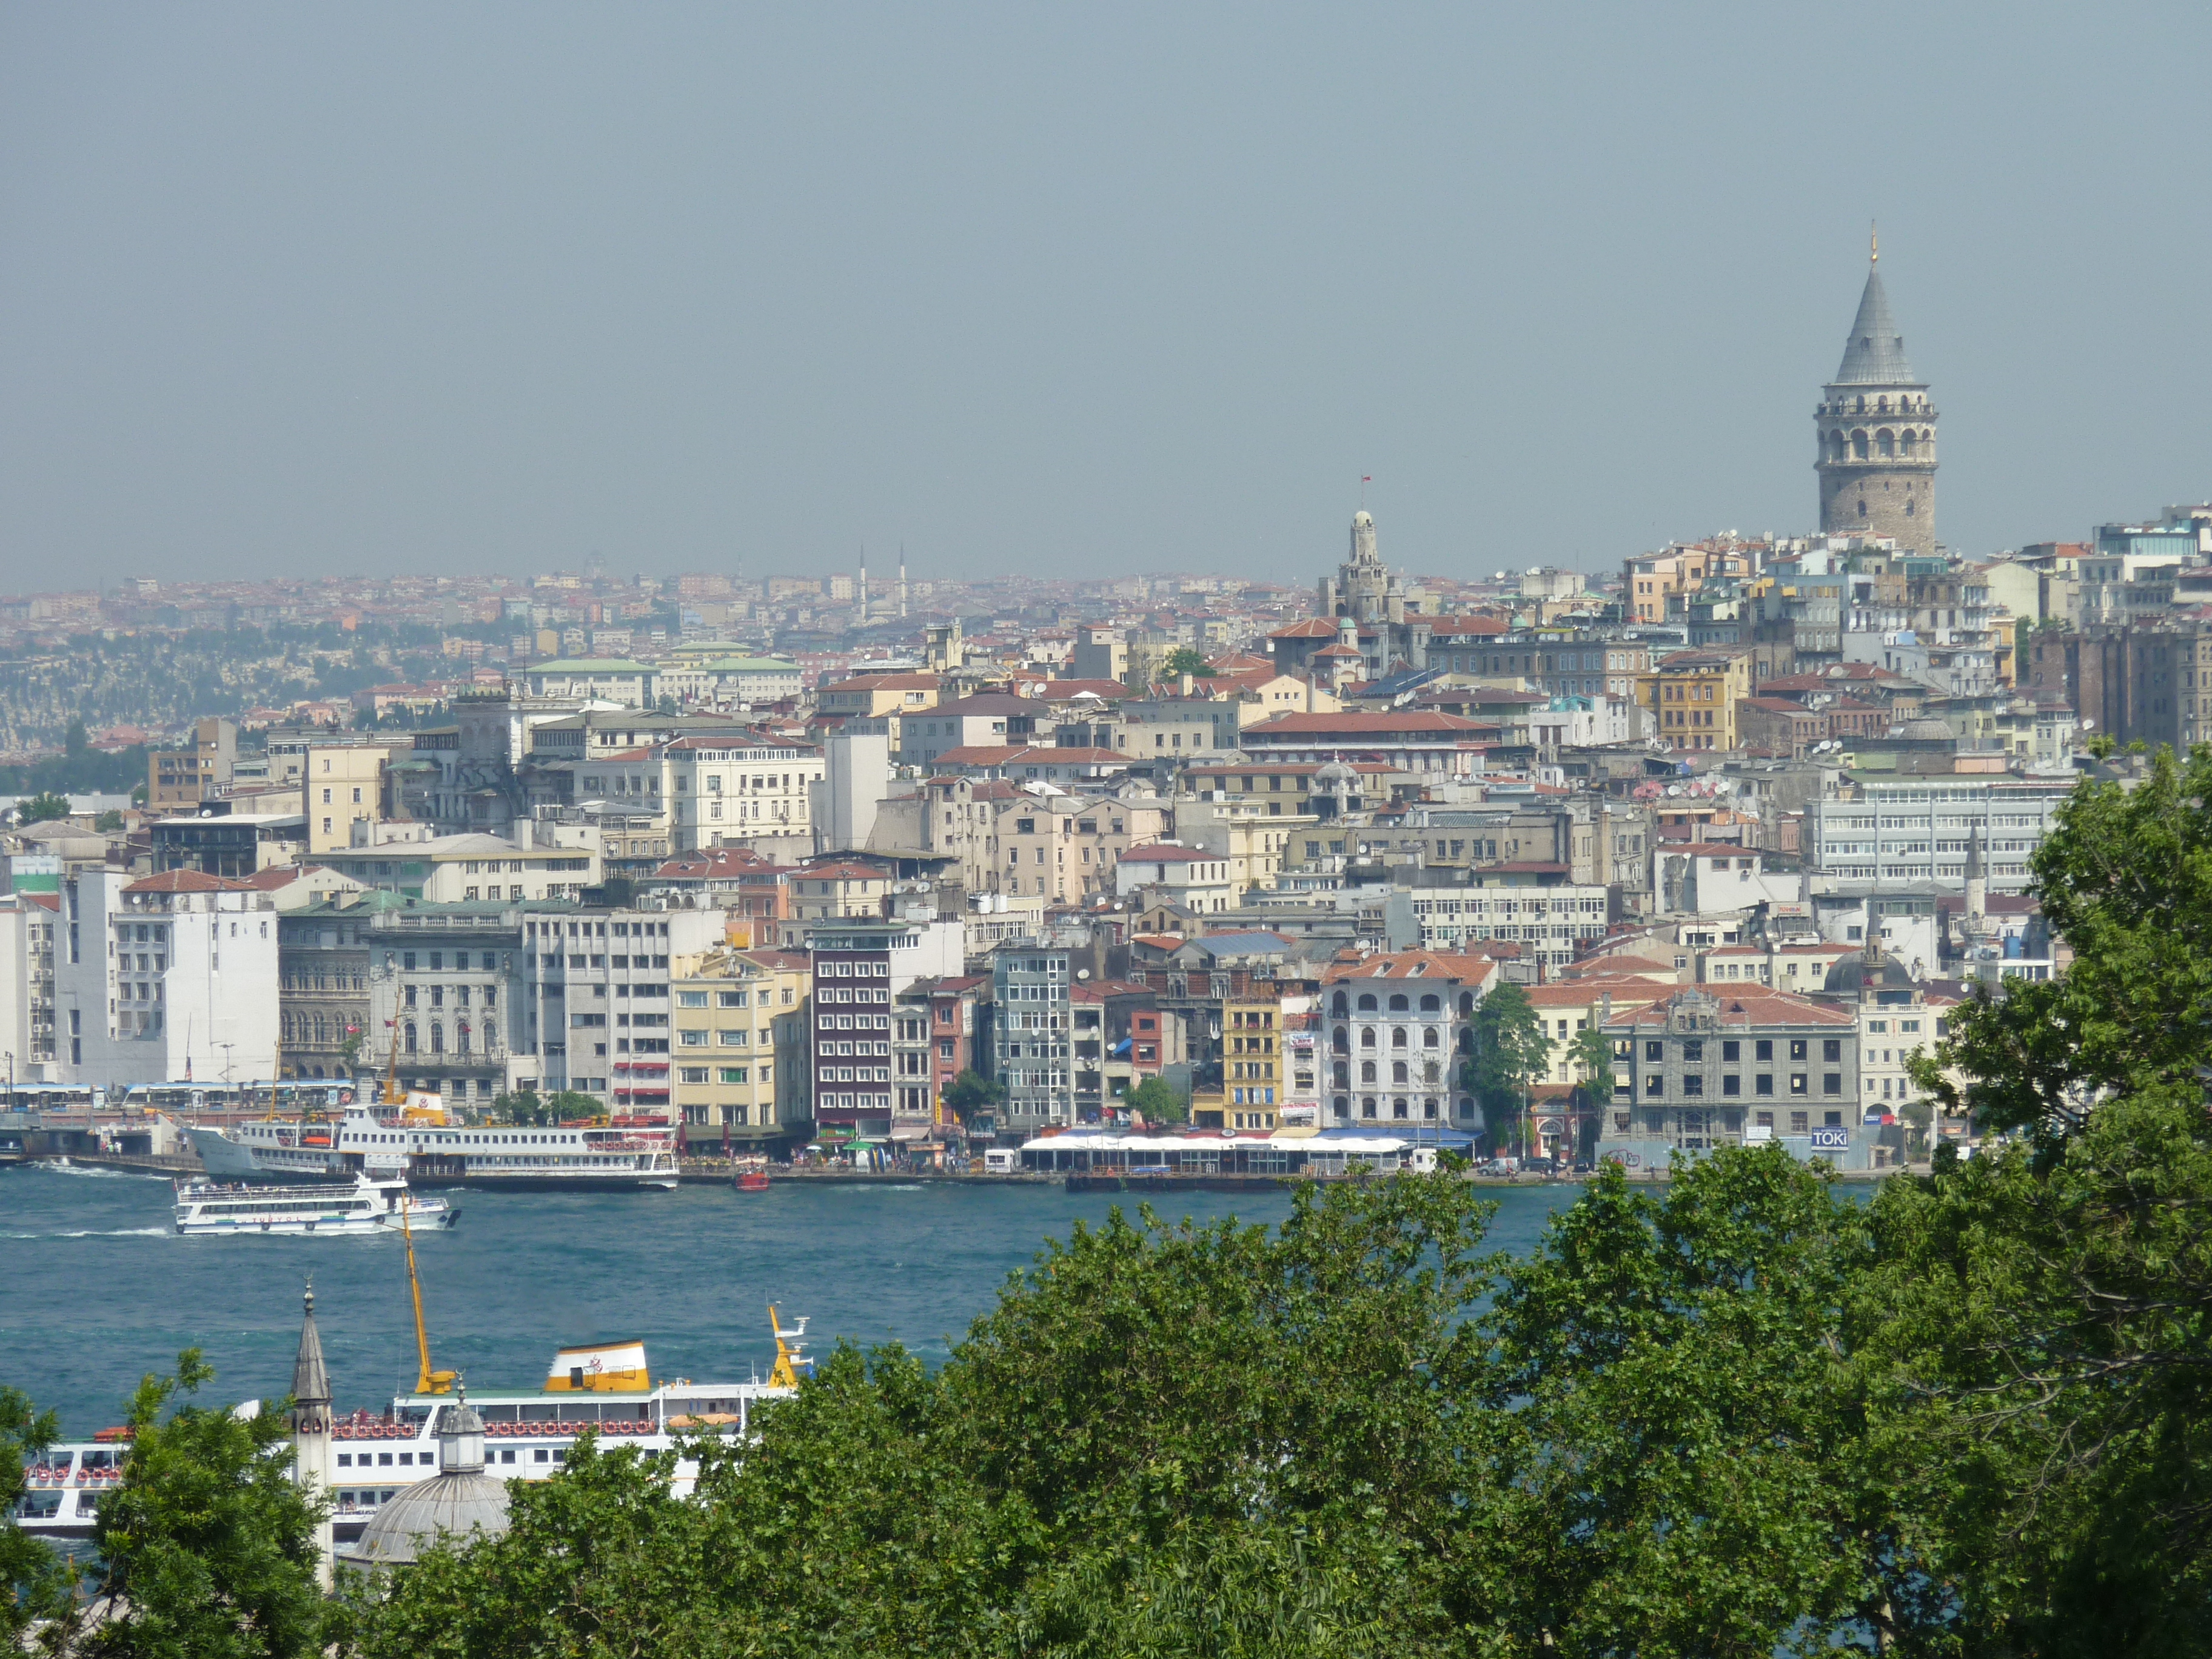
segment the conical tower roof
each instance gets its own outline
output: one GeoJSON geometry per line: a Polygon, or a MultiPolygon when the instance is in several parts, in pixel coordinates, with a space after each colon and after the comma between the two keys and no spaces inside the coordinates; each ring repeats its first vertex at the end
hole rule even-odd
{"type": "Polygon", "coordinates": [[[305,1292],[305,1316],[296,1360],[292,1391],[296,1405],[329,1406],[331,1400],[330,1384],[313,1311],[313,1300],[311,1279],[305,1292]]]}
{"type": "Polygon", "coordinates": [[[1877,265],[1871,267],[1838,371],[1831,384],[1843,386],[1920,386],[1905,356],[1902,337],[1896,328],[1877,265]]]}

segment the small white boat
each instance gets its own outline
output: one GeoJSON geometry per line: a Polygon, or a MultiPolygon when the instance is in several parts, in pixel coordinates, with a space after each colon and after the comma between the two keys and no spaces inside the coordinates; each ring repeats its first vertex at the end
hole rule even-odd
{"type": "Polygon", "coordinates": [[[177,1184],[174,1228],[180,1234],[361,1235],[412,1227],[432,1230],[453,1227],[459,1213],[443,1199],[415,1195],[402,1176],[361,1174],[351,1185],[243,1186],[202,1182],[177,1184]]]}

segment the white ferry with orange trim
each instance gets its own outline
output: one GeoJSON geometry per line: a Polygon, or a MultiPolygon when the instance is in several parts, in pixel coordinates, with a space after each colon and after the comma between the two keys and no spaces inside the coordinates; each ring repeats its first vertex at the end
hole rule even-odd
{"type": "Polygon", "coordinates": [[[672,1189],[678,1185],[678,1130],[672,1122],[648,1115],[619,1115],[543,1126],[449,1122],[438,1095],[410,1091],[402,1102],[352,1105],[337,1112],[263,1119],[222,1129],[193,1126],[187,1133],[212,1180],[351,1179],[363,1173],[400,1173],[414,1187],[672,1189]]]}

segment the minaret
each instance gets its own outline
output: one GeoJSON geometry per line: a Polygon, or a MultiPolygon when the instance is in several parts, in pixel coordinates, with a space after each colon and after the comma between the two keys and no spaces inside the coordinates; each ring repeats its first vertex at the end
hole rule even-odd
{"type": "Polygon", "coordinates": [[[864,622],[866,617],[868,605],[868,585],[864,547],[860,554],[858,586],[860,614],[864,622]]]}
{"type": "Polygon", "coordinates": [[[902,543],[899,554],[897,597],[900,619],[907,618],[908,599],[906,562],[902,543]]]}
{"type": "MultiPolygon", "coordinates": [[[[331,1439],[331,1390],[314,1313],[311,1277],[304,1295],[305,1311],[292,1388],[294,1404],[291,1418],[295,1482],[313,1496],[325,1496],[330,1489],[331,1439]]],[[[331,1586],[334,1540],[331,1519],[326,1512],[316,1528],[319,1583],[326,1590],[331,1586]]]]}
{"type": "Polygon", "coordinates": [[[1907,361],[1878,269],[1878,243],[1870,240],[1869,271],[1839,368],[1816,411],[1821,530],[1832,533],[1856,533],[1893,538],[1900,551],[1927,555],[1936,550],[1934,524],[1936,412],[1907,361]]]}
{"type": "Polygon", "coordinates": [[[1982,929],[1986,912],[1986,878],[1979,826],[1974,826],[1970,831],[1965,870],[1966,926],[1969,935],[1978,935],[1982,929]]]}

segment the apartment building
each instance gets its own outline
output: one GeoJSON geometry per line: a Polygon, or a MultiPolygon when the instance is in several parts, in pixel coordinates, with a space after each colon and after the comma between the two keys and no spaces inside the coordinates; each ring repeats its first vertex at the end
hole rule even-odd
{"type": "Polygon", "coordinates": [[[851,918],[816,923],[802,934],[813,963],[813,1002],[811,1018],[810,1065],[814,1114],[819,1134],[844,1142],[887,1144],[890,1139],[896,1100],[894,1085],[891,1003],[919,979],[951,977],[962,970],[963,932],[959,922],[911,922],[851,918]]]}
{"type": "Polygon", "coordinates": [[[1333,963],[1322,974],[1328,1122],[1338,1126],[1384,1122],[1478,1127],[1473,1092],[1460,1089],[1459,1065],[1474,1054],[1474,1020],[1479,1001],[1498,978],[1498,964],[1488,957],[1425,950],[1379,953],[1353,963],[1333,963]]]}
{"type": "Polygon", "coordinates": [[[1243,995],[1225,998],[1219,1009],[1219,1084],[1193,1093],[1191,1119],[1195,1127],[1273,1131],[1285,1098],[1284,1024],[1280,999],[1255,986],[1243,995]]]}
{"type": "Polygon", "coordinates": [[[65,874],[59,889],[55,989],[57,1066],[63,1082],[110,1086],[188,1079],[238,1084],[275,1079],[277,1063],[279,946],[273,897],[244,881],[180,870],[133,879],[120,871],[86,869],[65,874]]]}
{"type": "Polygon", "coordinates": [[[520,1012],[523,1020],[516,1038],[515,1087],[526,1084],[544,1094],[565,1090],[593,1095],[609,1110],[674,1113],[671,1085],[671,978],[674,957],[696,956],[721,942],[725,922],[719,912],[526,905],[522,920],[520,1012]]]}
{"type": "Polygon", "coordinates": [[[1001,1137],[1028,1137],[1048,1127],[1076,1122],[1073,1036],[1073,979],[1069,951],[1033,939],[1018,939],[992,953],[992,1030],[994,1073],[1008,1091],[1000,1115],[1001,1137]]]}
{"type": "Polygon", "coordinates": [[[1133,848],[1148,847],[1164,836],[1170,817],[1164,802],[1155,799],[1091,794],[1033,794],[1011,792],[999,802],[995,820],[996,860],[991,868],[988,890],[1043,897],[1050,903],[1069,903],[1115,889],[1115,869],[1133,848]]]}
{"type": "Polygon", "coordinates": [[[1676,749],[1732,750],[1741,747],[1737,704],[1752,695],[1750,653],[1744,651],[1679,651],[1664,657],[1638,682],[1638,701],[1651,713],[1659,739],[1676,749]]]}
{"type": "Polygon", "coordinates": [[[696,1152],[763,1153],[785,1146],[811,1132],[809,1081],[811,963],[802,953],[715,946],[672,962],[672,1024],[675,1102],[686,1147],[696,1152]]]}

